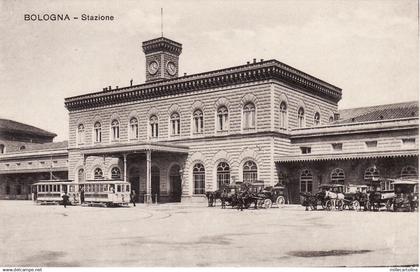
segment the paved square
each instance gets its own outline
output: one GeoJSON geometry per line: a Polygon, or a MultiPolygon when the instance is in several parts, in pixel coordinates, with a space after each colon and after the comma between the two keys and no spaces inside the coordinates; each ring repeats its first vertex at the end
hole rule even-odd
{"type": "Polygon", "coordinates": [[[127,208],[73,207],[53,206],[38,206],[29,201],[0,201],[0,266],[218,266],[372,266],[409,265],[418,264],[418,213],[367,212],[337,211],[328,212],[322,211],[305,212],[302,206],[289,206],[264,210],[247,210],[241,211],[230,209],[208,208],[203,205],[165,204],[147,207],[143,205],[127,208]]]}

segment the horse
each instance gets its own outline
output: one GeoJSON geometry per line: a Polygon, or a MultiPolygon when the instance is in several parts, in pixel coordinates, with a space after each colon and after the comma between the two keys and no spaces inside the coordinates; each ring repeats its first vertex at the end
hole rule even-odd
{"type": "Polygon", "coordinates": [[[222,193],[220,189],[212,192],[208,190],[205,194],[208,200],[208,207],[215,207],[216,205],[216,201],[217,199],[221,199],[221,195],[222,193]]]}
{"type": "Polygon", "coordinates": [[[327,208],[335,207],[338,207],[339,211],[343,209],[344,201],[345,197],[343,193],[338,193],[330,191],[326,190],[328,191],[325,191],[325,199],[329,199],[330,205],[327,204],[327,208]]]}

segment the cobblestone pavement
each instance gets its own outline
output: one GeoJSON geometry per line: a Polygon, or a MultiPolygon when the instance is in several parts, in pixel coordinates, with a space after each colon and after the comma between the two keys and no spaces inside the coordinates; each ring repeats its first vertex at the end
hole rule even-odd
{"type": "Polygon", "coordinates": [[[141,205],[128,208],[73,207],[53,206],[38,206],[29,201],[0,201],[0,266],[204,266],[382,266],[418,264],[418,213],[367,212],[339,211],[306,211],[300,206],[289,206],[264,210],[247,210],[241,211],[230,209],[208,208],[203,205],[166,204],[149,206],[141,205]]]}

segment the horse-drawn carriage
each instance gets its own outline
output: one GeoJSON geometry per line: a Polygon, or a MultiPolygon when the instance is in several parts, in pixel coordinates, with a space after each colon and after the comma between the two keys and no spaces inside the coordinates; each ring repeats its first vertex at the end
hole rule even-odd
{"type": "Polygon", "coordinates": [[[393,180],[389,179],[372,179],[370,183],[370,189],[368,192],[368,196],[367,209],[370,211],[377,211],[384,207],[389,211],[392,211],[393,200],[395,196],[393,185],[393,180]]]}
{"type": "Polygon", "coordinates": [[[262,205],[258,205],[263,207],[266,208],[271,208],[273,204],[277,205],[277,207],[281,207],[285,204],[285,200],[284,191],[285,187],[280,185],[281,184],[277,184],[274,186],[270,186],[264,187],[264,189],[257,195],[264,200],[262,200],[262,205]]]}
{"type": "Polygon", "coordinates": [[[418,207],[418,180],[393,180],[393,184],[394,188],[395,196],[393,199],[393,211],[415,211],[418,207]]]}
{"type": "Polygon", "coordinates": [[[319,204],[324,210],[334,210],[332,209],[341,210],[347,208],[355,211],[360,210],[361,205],[366,205],[367,195],[362,189],[363,185],[350,185],[346,186],[341,184],[322,184],[319,186],[319,190],[316,194],[306,193],[301,193],[304,199],[302,205],[306,207],[306,211],[309,208],[316,210],[319,204]]]}
{"type": "Polygon", "coordinates": [[[230,206],[233,208],[244,209],[242,208],[249,209],[253,203],[255,208],[271,208],[274,202],[279,206],[284,205],[285,201],[284,192],[284,187],[279,185],[271,186],[265,186],[264,181],[257,181],[255,182],[237,182],[233,184],[224,185],[214,192],[206,192],[209,207],[214,206],[217,200],[220,199],[222,207],[230,206]]]}

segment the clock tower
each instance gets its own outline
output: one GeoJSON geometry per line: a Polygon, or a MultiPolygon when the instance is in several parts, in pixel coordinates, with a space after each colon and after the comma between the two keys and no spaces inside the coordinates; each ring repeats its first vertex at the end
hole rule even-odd
{"type": "Polygon", "coordinates": [[[182,51],[182,44],[176,42],[171,40],[164,37],[159,38],[150,40],[143,42],[142,47],[145,54],[146,60],[146,82],[159,81],[170,79],[178,77],[179,60],[179,56],[182,51]]]}

